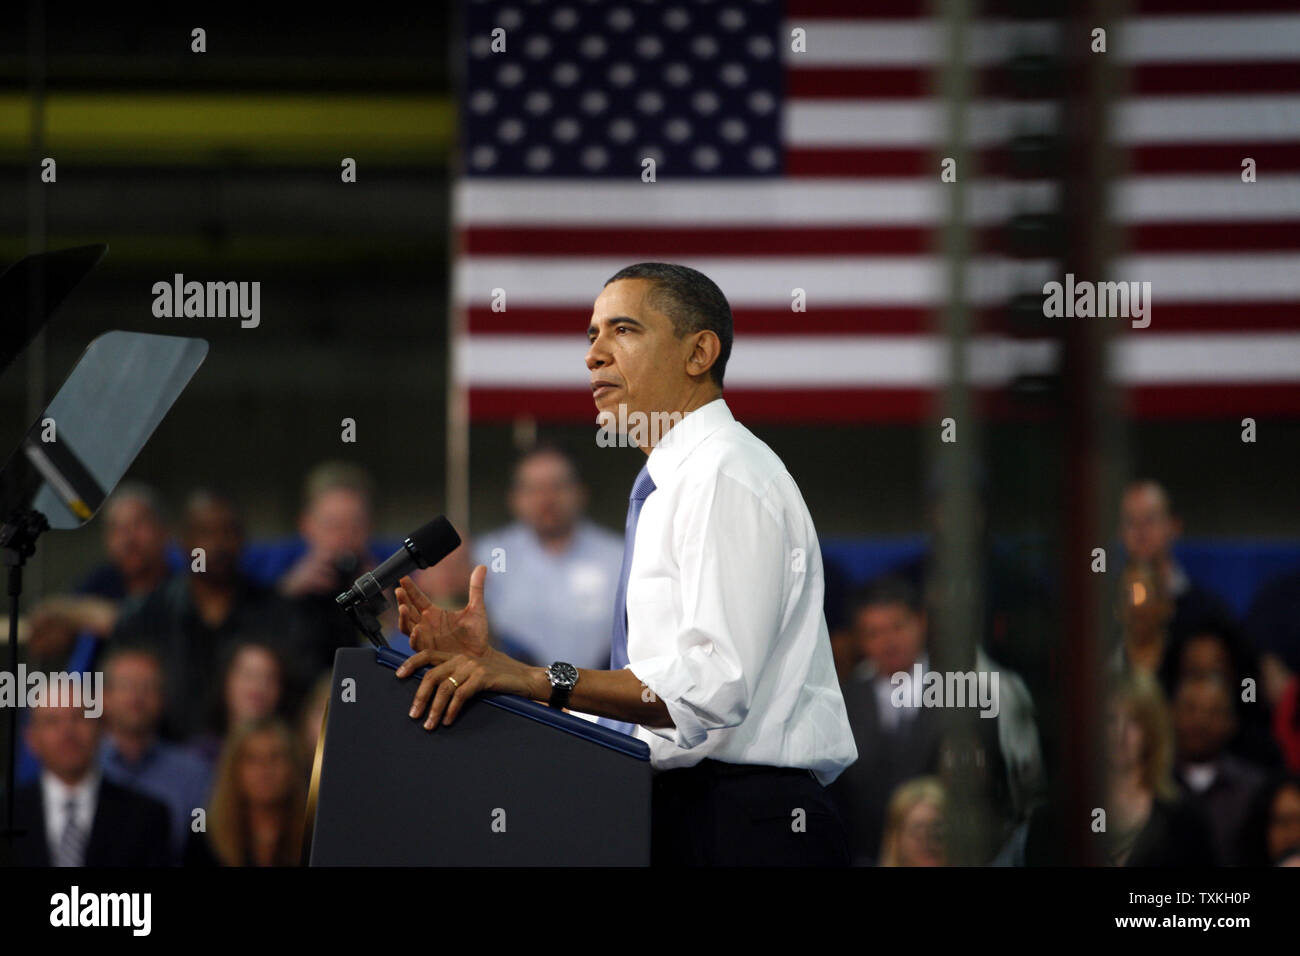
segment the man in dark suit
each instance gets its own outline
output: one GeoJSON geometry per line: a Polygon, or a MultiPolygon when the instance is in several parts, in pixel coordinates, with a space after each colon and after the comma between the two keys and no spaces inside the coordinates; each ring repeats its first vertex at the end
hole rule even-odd
{"type": "Polygon", "coordinates": [[[896,673],[910,674],[915,661],[926,661],[926,619],[916,594],[902,579],[890,578],[877,581],[854,596],[850,604],[849,628],[857,641],[863,660],[840,686],[859,755],[830,789],[849,825],[852,860],[857,865],[871,865],[878,857],[887,804],[896,786],[910,779],[932,773],[938,770],[941,735],[937,711],[920,708],[899,708],[891,705],[892,676],[896,673]]]}
{"type": "Polygon", "coordinates": [[[45,706],[34,709],[25,733],[28,745],[43,767],[39,780],[15,791],[15,821],[22,834],[14,844],[14,861],[21,866],[165,866],[168,862],[169,839],[168,812],[164,804],[102,779],[96,759],[99,736],[98,723],[77,707],[45,706]]]}

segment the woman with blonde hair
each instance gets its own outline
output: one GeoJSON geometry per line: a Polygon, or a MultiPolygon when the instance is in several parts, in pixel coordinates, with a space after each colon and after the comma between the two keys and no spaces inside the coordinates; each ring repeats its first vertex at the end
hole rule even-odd
{"type": "Polygon", "coordinates": [[[1110,689],[1105,706],[1106,774],[1104,848],[1108,864],[1122,866],[1212,865],[1213,859],[1206,822],[1179,795],[1172,778],[1174,753],[1171,721],[1164,695],[1154,675],[1134,670],[1122,676],[1110,689]]]}
{"type": "Polygon", "coordinates": [[[946,797],[941,783],[937,777],[919,777],[901,784],[894,792],[888,804],[879,866],[945,866],[946,862],[943,834],[943,825],[946,797]]]}
{"type": "Polygon", "coordinates": [[[223,749],[208,812],[206,834],[196,834],[187,857],[187,864],[237,866],[292,866],[300,863],[306,797],[305,780],[300,770],[295,736],[287,724],[279,718],[269,717],[248,722],[232,730],[223,749]]]}

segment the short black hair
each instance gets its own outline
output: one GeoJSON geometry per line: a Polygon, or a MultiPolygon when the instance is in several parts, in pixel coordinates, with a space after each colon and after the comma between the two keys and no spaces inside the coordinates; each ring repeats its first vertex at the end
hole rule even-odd
{"type": "Polygon", "coordinates": [[[159,671],[165,675],[165,666],[159,651],[154,647],[128,635],[124,635],[120,639],[110,642],[99,663],[98,670],[106,675],[114,663],[120,659],[130,657],[145,657],[152,661],[159,671]]]}
{"type": "Polygon", "coordinates": [[[726,364],[730,356],[733,338],[733,322],[729,303],[719,287],[700,271],[679,264],[656,262],[641,262],[623,268],[605,282],[605,286],[623,279],[647,279],[653,284],[648,299],[651,306],[672,319],[675,334],[679,339],[688,334],[708,330],[715,333],[720,343],[719,355],[709,372],[720,390],[723,385],[726,364]]]}
{"type": "Polygon", "coordinates": [[[526,463],[538,457],[554,457],[562,460],[570,472],[572,478],[575,483],[582,484],[581,472],[576,456],[565,446],[552,440],[540,439],[518,455],[515,461],[512,476],[512,484],[517,481],[519,472],[526,463]]]}
{"type": "Polygon", "coordinates": [[[146,483],[128,480],[119,484],[109,497],[104,508],[105,513],[122,500],[138,500],[150,511],[157,522],[165,527],[170,521],[167,507],[156,489],[146,483]]]}
{"type": "Polygon", "coordinates": [[[905,578],[891,574],[876,578],[859,587],[850,597],[849,606],[850,614],[854,616],[866,608],[888,605],[901,605],[914,613],[920,613],[923,609],[917,589],[905,578]]]}

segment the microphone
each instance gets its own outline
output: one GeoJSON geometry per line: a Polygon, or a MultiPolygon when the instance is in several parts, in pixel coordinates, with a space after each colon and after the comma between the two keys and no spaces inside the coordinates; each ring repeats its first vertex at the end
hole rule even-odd
{"type": "Polygon", "coordinates": [[[415,531],[403,541],[403,546],[373,570],[357,578],[352,586],[336,598],[337,603],[345,609],[360,604],[369,604],[377,598],[382,602],[382,592],[398,583],[402,577],[417,569],[423,569],[438,563],[461,544],[461,539],[446,517],[440,515],[415,531]]]}

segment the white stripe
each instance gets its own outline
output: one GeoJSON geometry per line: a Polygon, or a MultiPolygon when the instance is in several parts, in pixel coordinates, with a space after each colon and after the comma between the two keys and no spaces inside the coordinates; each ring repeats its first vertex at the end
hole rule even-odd
{"type": "MultiPolygon", "coordinates": [[[[1124,144],[1187,142],[1232,142],[1236,140],[1293,141],[1300,137],[1300,96],[1292,94],[1128,98],[1115,109],[1115,140],[1124,144]]],[[[792,100],[784,112],[784,140],[794,147],[921,147],[939,144],[943,128],[943,105],[934,99],[918,100],[792,100]]],[[[1003,101],[975,104],[968,117],[969,144],[982,147],[1003,142],[1021,128],[1037,130],[1053,126],[1060,110],[1057,104],[1045,101],[1014,102],[1003,101]]]]}
{"type": "MultiPolygon", "coordinates": [[[[1262,14],[1222,16],[1162,16],[1131,18],[1123,22],[1108,42],[1108,54],[1130,63],[1294,60],[1300,47],[1300,16],[1262,14]]],[[[900,66],[924,67],[936,65],[943,57],[944,27],[925,20],[876,21],[809,19],[786,21],[781,38],[784,64],[789,68],[900,66]],[[806,30],[806,52],[796,53],[791,50],[791,31],[798,26],[806,30]]],[[[1017,50],[1050,53],[1059,45],[1054,23],[1001,21],[978,23],[970,32],[968,62],[975,67],[1000,63],[1017,50]]]]}
{"type": "MultiPolygon", "coordinates": [[[[1300,95],[1280,95],[1197,96],[1185,97],[1138,97],[1129,99],[1119,105],[1116,115],[1116,140],[1122,143],[1216,142],[1229,143],[1238,140],[1293,141],[1300,137],[1300,95]]],[[[1300,62],[1294,68],[1300,72],[1300,62]]]]}
{"type": "Polygon", "coordinates": [[[1158,336],[1145,336],[1136,333],[1125,337],[1114,351],[1113,374],[1124,384],[1226,383],[1233,382],[1270,383],[1300,383],[1300,333],[1257,334],[1173,334],[1158,336]]]}
{"type": "Polygon", "coordinates": [[[1132,19],[1123,25],[1116,49],[1121,58],[1130,62],[1210,62],[1295,60],[1300,53],[1300,16],[1292,14],[1234,14],[1219,16],[1157,16],[1132,19]]]}
{"type": "MultiPolygon", "coordinates": [[[[769,262],[750,258],[690,258],[679,260],[707,274],[722,288],[735,310],[751,307],[789,307],[794,289],[804,289],[810,313],[820,306],[869,305],[933,306],[940,302],[945,274],[942,262],[934,256],[796,257],[769,262]]],[[[1247,254],[1194,254],[1133,256],[1117,259],[1107,278],[1117,281],[1152,282],[1153,323],[1158,325],[1161,303],[1236,302],[1300,299],[1300,253],[1251,253],[1247,254]]],[[[505,290],[507,307],[538,306],[573,307],[576,325],[583,323],[605,280],[636,258],[475,257],[456,263],[456,281],[471,306],[490,306],[495,289],[505,290]]],[[[1046,281],[1064,279],[1058,266],[1047,260],[1014,261],[998,257],[977,258],[969,276],[971,305],[996,304],[1023,290],[1040,290],[1046,281]]]]}
{"type": "MultiPolygon", "coordinates": [[[[810,19],[787,21],[782,37],[783,63],[787,68],[920,67],[933,66],[943,58],[946,34],[943,27],[931,21],[913,20],[851,20],[810,19]],[[806,30],[805,51],[794,52],[792,32],[796,27],[806,30]]],[[[1057,34],[1053,23],[995,20],[981,22],[971,28],[967,45],[969,64],[976,67],[1003,62],[1016,48],[1034,52],[1051,52],[1057,45],[1057,34]]]]}
{"type": "Polygon", "coordinates": [[[783,52],[783,63],[788,69],[836,67],[875,66],[918,66],[932,64],[939,59],[941,35],[932,23],[910,20],[865,22],[852,20],[808,19],[786,21],[778,41],[783,52]],[[806,37],[805,50],[793,52],[792,30],[802,27],[806,37]]]}
{"type": "MultiPolygon", "coordinates": [[[[456,207],[462,222],[476,226],[593,226],[643,228],[658,226],[782,226],[925,224],[938,222],[943,214],[943,197],[937,171],[933,183],[914,178],[786,180],[759,183],[698,181],[621,184],[597,181],[461,180],[456,186],[456,207]]],[[[973,185],[969,194],[971,222],[978,224],[1005,220],[1011,200],[1023,211],[1045,210],[1055,204],[1056,186],[1050,182],[1022,183],[994,180],[973,185]]]]}
{"type": "MultiPolygon", "coordinates": [[[[1259,301],[1300,299],[1300,253],[1258,253],[1172,255],[1138,255],[1117,259],[1111,272],[1115,279],[1151,282],[1153,326],[1159,323],[1161,302],[1208,302],[1245,303],[1259,301]]],[[[1300,302],[1296,324],[1300,325],[1300,302]]]]}
{"type": "MultiPolygon", "coordinates": [[[[746,225],[804,227],[836,225],[937,225],[944,213],[941,185],[915,179],[791,180],[755,184],[743,183],[664,182],[650,186],[562,180],[547,182],[502,180],[491,183],[462,180],[456,188],[457,217],[475,226],[598,226],[631,221],[633,228],[746,225]]],[[[1274,174],[1264,167],[1253,184],[1241,183],[1238,169],[1211,176],[1138,176],[1116,182],[1112,206],[1121,222],[1232,221],[1270,221],[1300,217],[1300,174],[1274,174]]],[[[972,186],[970,194],[970,222],[977,225],[1002,222],[1014,211],[1043,211],[1053,206],[1058,191],[1053,183],[989,179],[972,186]]]]}
{"type": "MultiPolygon", "coordinates": [[[[825,388],[862,386],[895,387],[923,386],[939,381],[946,363],[942,343],[932,336],[831,336],[821,337],[768,336],[737,340],[726,372],[729,387],[802,387],[825,388]]],[[[556,336],[529,337],[485,335],[472,337],[462,344],[470,384],[482,387],[509,387],[522,385],[541,388],[587,387],[591,375],[584,362],[586,343],[556,336]]],[[[1044,372],[1052,368],[1055,345],[1049,342],[1018,342],[992,339],[976,343],[971,355],[976,383],[997,384],[1016,372],[1044,372]]]]}
{"type": "Polygon", "coordinates": [[[1248,184],[1241,181],[1239,167],[1213,176],[1134,176],[1114,183],[1111,206],[1120,221],[1125,223],[1190,221],[1203,220],[1227,222],[1270,221],[1300,218],[1300,174],[1271,174],[1267,169],[1258,171],[1258,182],[1248,184]]]}
{"type": "MultiPolygon", "coordinates": [[[[726,373],[729,388],[935,387],[943,382],[947,367],[947,344],[935,336],[767,336],[736,339],[726,373]]],[[[1152,385],[1183,383],[1300,383],[1300,333],[1260,334],[1173,334],[1153,336],[1130,330],[1114,341],[1114,372],[1125,385],[1152,385]]],[[[586,344],[577,337],[478,335],[457,344],[471,387],[588,388],[590,374],[584,363],[586,344]]],[[[1004,384],[1017,374],[1048,373],[1055,367],[1059,346],[1047,340],[1021,341],[983,335],[972,346],[972,382],[984,386],[1004,384]]],[[[1112,321],[1102,319],[1062,321],[1112,321]]]]}
{"type": "MultiPolygon", "coordinates": [[[[675,259],[705,273],[723,289],[733,307],[789,307],[797,288],[805,291],[808,308],[866,304],[927,305],[939,302],[944,274],[942,262],[935,256],[799,257],[769,262],[754,258],[695,258],[675,259]]],[[[462,259],[455,266],[457,284],[472,306],[491,306],[495,290],[504,290],[507,308],[525,306],[573,307],[576,326],[581,333],[592,304],[606,280],[636,257],[609,258],[476,256],[462,259]]],[[[1040,288],[1053,274],[1050,261],[1015,262],[997,257],[980,260],[971,271],[968,301],[976,305],[1004,302],[1011,288],[1040,288]]]]}
{"type": "MultiPolygon", "coordinates": [[[[784,112],[784,141],[794,147],[928,147],[940,142],[943,131],[943,104],[931,98],[923,100],[790,100],[784,112]]],[[[974,146],[985,146],[1004,142],[1022,122],[1030,129],[1042,129],[1053,124],[1060,107],[1053,103],[1036,101],[1020,103],[1004,101],[975,104],[968,115],[969,143],[974,146]]]]}

